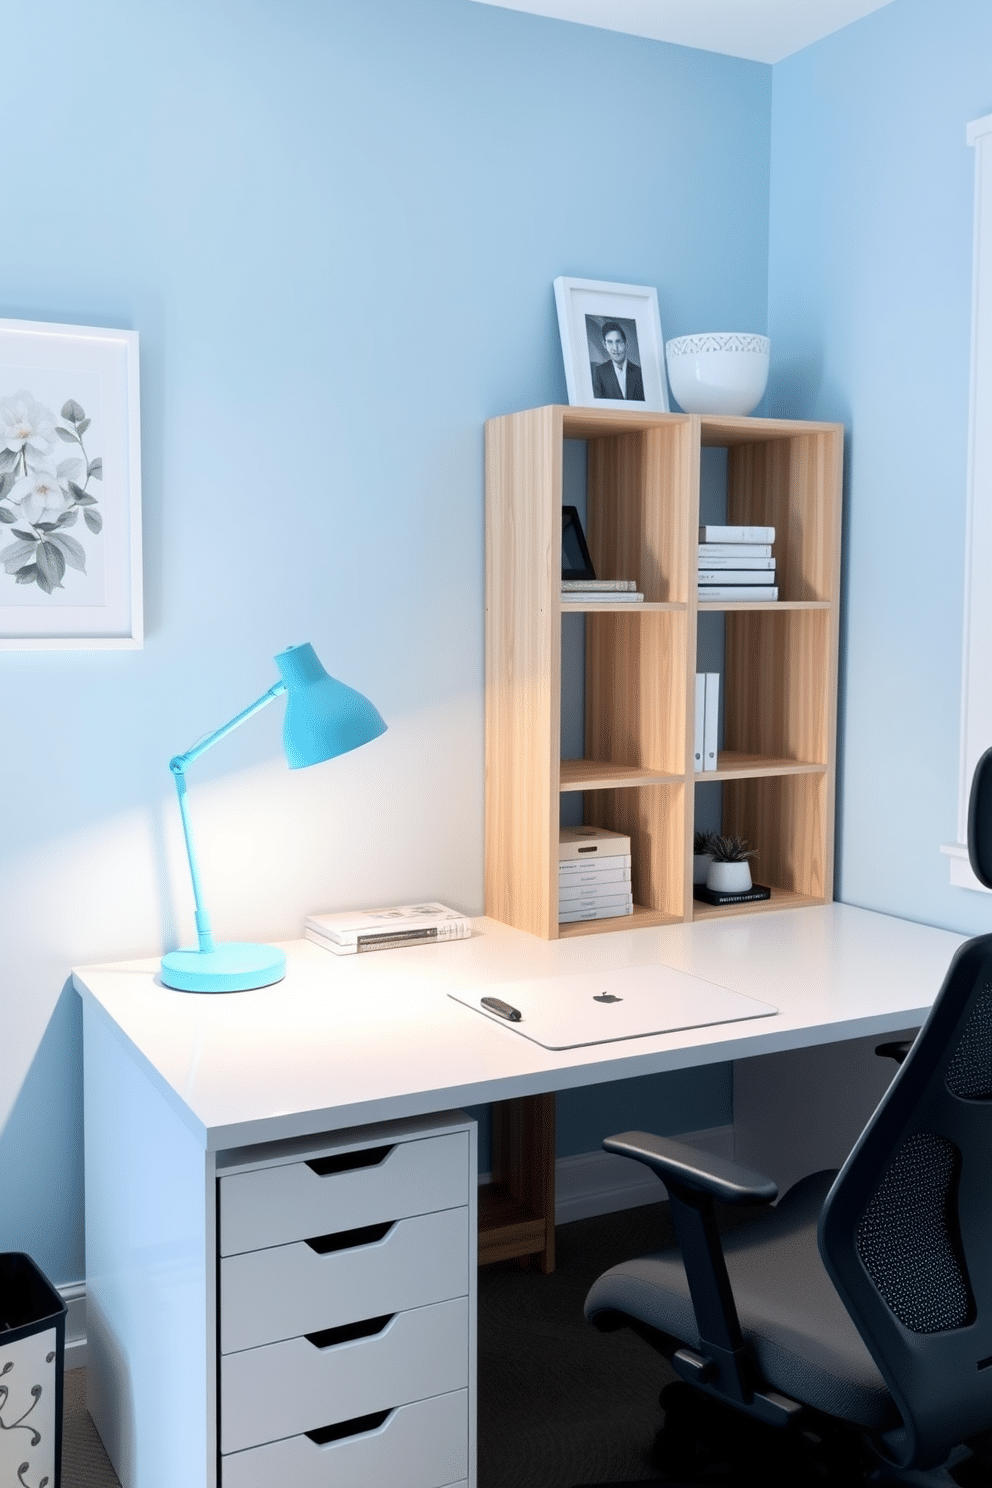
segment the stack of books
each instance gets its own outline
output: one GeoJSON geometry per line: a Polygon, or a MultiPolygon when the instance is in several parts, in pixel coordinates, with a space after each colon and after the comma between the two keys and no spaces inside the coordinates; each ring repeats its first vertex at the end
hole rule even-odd
{"type": "Polygon", "coordinates": [[[467,917],[439,903],[425,903],[364,911],[350,911],[310,916],[305,922],[305,937],[339,956],[403,946],[450,941],[471,937],[471,926],[467,917]]]}
{"type": "Polygon", "coordinates": [[[561,582],[561,602],[580,603],[600,602],[619,603],[640,603],[644,601],[644,593],[636,590],[636,583],[632,580],[563,580],[561,582]]]}
{"type": "Polygon", "coordinates": [[[778,601],[778,591],[772,545],[775,539],[775,528],[771,526],[722,526],[706,525],[699,528],[698,571],[698,596],[701,601],[778,601]]]}
{"type": "Polygon", "coordinates": [[[631,849],[629,836],[590,826],[561,828],[559,836],[559,923],[565,923],[633,915],[633,904],[631,882],[631,849]]]}

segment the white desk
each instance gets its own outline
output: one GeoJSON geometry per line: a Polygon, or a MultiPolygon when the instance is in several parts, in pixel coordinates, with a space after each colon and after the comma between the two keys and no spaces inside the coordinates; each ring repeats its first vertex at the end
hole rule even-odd
{"type": "MultiPolygon", "coordinates": [[[[157,960],[75,970],[73,979],[85,1005],[87,1304],[92,1413],[125,1488],[214,1488],[217,1483],[217,1183],[225,1173],[307,1147],[334,1146],[334,1133],[450,1113],[458,1107],[902,1030],[922,1023],[961,936],[845,906],[827,906],[547,943],[483,919],[470,941],[339,959],[304,941],[289,944],[286,981],[258,992],[210,997],[173,992],[156,983],[157,960]],[[781,1010],[772,1018],[553,1053],[453,1002],[446,989],[658,961],[772,1003],[781,1010]],[[291,1145],[247,1152],[258,1143],[291,1145]]],[[[474,1488],[474,1366],[470,1388],[468,1484],[474,1488]]],[[[349,1141],[371,1143],[377,1134],[367,1131],[349,1141]]]]}

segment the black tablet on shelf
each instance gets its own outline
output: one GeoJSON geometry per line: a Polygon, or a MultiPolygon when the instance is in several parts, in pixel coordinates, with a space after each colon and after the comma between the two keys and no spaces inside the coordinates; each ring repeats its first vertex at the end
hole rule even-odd
{"type": "Polygon", "coordinates": [[[562,580],[595,580],[596,576],[576,506],[564,505],[562,511],[562,561],[561,576],[562,580]]]}

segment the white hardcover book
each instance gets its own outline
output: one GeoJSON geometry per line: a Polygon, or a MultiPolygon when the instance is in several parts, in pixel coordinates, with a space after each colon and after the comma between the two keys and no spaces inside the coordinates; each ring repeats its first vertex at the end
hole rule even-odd
{"type": "Polygon", "coordinates": [[[698,591],[699,601],[723,602],[744,601],[773,602],[778,600],[778,587],[773,585],[745,585],[700,585],[698,591]]]}
{"type": "Polygon", "coordinates": [[[775,528],[771,526],[704,525],[699,527],[699,542],[704,543],[755,543],[770,544],[775,542],[775,528]]]}
{"type": "Polygon", "coordinates": [[[772,556],[771,543],[717,543],[699,542],[699,555],[708,561],[713,559],[745,557],[758,558],[768,558],[772,556]]]}
{"type": "Polygon", "coordinates": [[[705,716],[706,674],[696,672],[695,677],[694,740],[694,771],[699,772],[704,769],[704,740],[705,716]]]}
{"type": "Polygon", "coordinates": [[[632,857],[628,854],[614,854],[601,859],[572,859],[559,861],[559,883],[587,875],[592,879],[598,880],[614,873],[621,874],[626,873],[629,878],[632,857]]]}
{"type": "Polygon", "coordinates": [[[471,933],[469,919],[458,912],[438,903],[426,903],[363,911],[348,911],[307,917],[304,935],[317,943],[347,952],[386,948],[391,945],[411,944],[468,938],[471,933]]]}
{"type": "Polygon", "coordinates": [[[561,584],[562,592],[569,591],[597,591],[636,592],[636,582],[632,580],[609,579],[597,580],[568,580],[562,579],[561,584]]]}
{"type": "Polygon", "coordinates": [[[629,857],[631,850],[629,835],[614,832],[593,826],[584,825],[577,827],[560,827],[559,832],[559,861],[572,860],[580,861],[594,857],[601,858],[619,855],[629,857]]]}
{"type": "Polygon", "coordinates": [[[572,902],[592,900],[600,901],[608,899],[612,900],[625,897],[631,893],[631,884],[629,870],[622,878],[618,874],[615,881],[597,883],[564,881],[559,883],[559,900],[563,908],[572,902]]]}
{"type": "Polygon", "coordinates": [[[598,603],[631,604],[644,603],[644,592],[584,590],[572,591],[561,590],[561,599],[563,603],[598,603]]]}
{"type": "Polygon", "coordinates": [[[698,572],[698,581],[700,585],[736,586],[767,585],[773,582],[775,577],[774,571],[745,569],[729,569],[725,570],[700,568],[698,572]]]}
{"type": "Polygon", "coordinates": [[[439,944],[471,937],[471,928],[467,921],[463,925],[440,932],[432,927],[388,933],[383,935],[367,934],[359,936],[352,942],[338,942],[309,928],[305,929],[305,938],[324,949],[340,956],[363,953],[391,948],[408,947],[423,944],[439,944]]]}
{"type": "Polygon", "coordinates": [[[703,771],[715,771],[718,766],[718,737],[720,674],[715,672],[705,673],[705,701],[703,765],[703,771]]]}
{"type": "Polygon", "coordinates": [[[775,572],[776,560],[771,557],[752,558],[747,556],[731,557],[705,557],[700,553],[697,566],[699,571],[708,570],[722,572],[736,570],[775,572]]]}
{"type": "Polygon", "coordinates": [[[630,895],[623,901],[586,903],[580,906],[578,901],[575,906],[570,902],[568,908],[559,909],[559,923],[574,923],[580,921],[601,919],[631,915],[633,911],[633,902],[630,895]]]}

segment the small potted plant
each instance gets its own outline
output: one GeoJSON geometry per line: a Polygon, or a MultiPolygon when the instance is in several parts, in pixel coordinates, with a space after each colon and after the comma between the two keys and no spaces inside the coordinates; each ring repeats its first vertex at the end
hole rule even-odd
{"type": "Polygon", "coordinates": [[[744,893],[752,888],[749,860],[758,854],[743,837],[712,835],[709,848],[712,858],[706,877],[706,885],[710,890],[726,893],[744,893]]]}
{"type": "Polygon", "coordinates": [[[712,844],[715,834],[711,832],[695,831],[694,836],[693,877],[693,884],[706,884],[708,870],[713,860],[712,844]]]}

